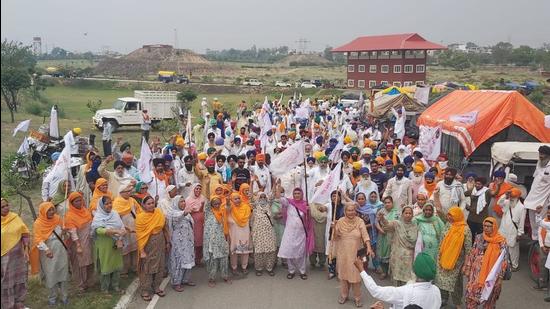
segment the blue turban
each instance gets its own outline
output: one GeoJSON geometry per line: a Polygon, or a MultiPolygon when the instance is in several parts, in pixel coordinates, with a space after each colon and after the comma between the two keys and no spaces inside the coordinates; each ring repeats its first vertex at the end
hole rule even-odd
{"type": "Polygon", "coordinates": [[[425,172],[424,178],[435,179],[435,174],[432,172],[427,172],[426,174],[425,172]]]}
{"type": "Polygon", "coordinates": [[[410,164],[414,163],[414,159],[410,156],[406,156],[403,161],[404,161],[404,164],[410,164]]]}
{"type": "Polygon", "coordinates": [[[477,175],[473,172],[469,172],[465,174],[464,178],[467,179],[471,177],[476,178],[477,178],[477,175]]]}
{"type": "Polygon", "coordinates": [[[365,175],[370,173],[369,169],[365,167],[362,167],[360,170],[360,175],[365,175]]]}
{"type": "Polygon", "coordinates": [[[317,136],[316,139],[316,143],[318,144],[322,144],[324,140],[322,136],[317,136]]]}
{"type": "Polygon", "coordinates": [[[53,154],[52,152],[51,159],[53,161],[57,161],[60,156],[61,153],[59,152],[54,152],[53,154]]]}
{"type": "Polygon", "coordinates": [[[506,177],[506,173],[504,171],[498,170],[499,171],[495,171],[493,175],[495,176],[493,177],[500,177],[504,178],[506,177]]]}
{"type": "Polygon", "coordinates": [[[168,154],[165,154],[163,157],[164,160],[167,161],[172,161],[173,159],[172,155],[168,154]]]}

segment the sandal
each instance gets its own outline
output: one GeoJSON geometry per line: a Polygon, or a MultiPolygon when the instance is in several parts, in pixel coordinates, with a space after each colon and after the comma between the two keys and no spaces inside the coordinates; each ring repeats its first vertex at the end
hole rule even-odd
{"type": "Polygon", "coordinates": [[[300,278],[303,280],[307,280],[308,278],[307,274],[300,274],[300,278]]]}
{"type": "Polygon", "coordinates": [[[181,285],[176,285],[178,286],[174,286],[172,287],[174,291],[179,292],[183,292],[184,290],[183,286],[181,285]]]}
{"type": "Polygon", "coordinates": [[[144,294],[146,295],[141,295],[141,296],[143,300],[148,302],[152,300],[152,297],[148,294],[144,294]]]}
{"type": "Polygon", "coordinates": [[[292,279],[296,276],[295,275],[294,273],[288,273],[286,277],[288,278],[286,279],[292,279]]]}
{"type": "Polygon", "coordinates": [[[232,284],[232,280],[229,278],[224,278],[224,280],[223,278],[224,282],[228,284],[232,284]]]}
{"type": "Polygon", "coordinates": [[[215,287],[216,284],[214,280],[209,280],[208,282],[208,286],[212,288],[215,287]]]}
{"type": "Polygon", "coordinates": [[[255,272],[256,276],[262,276],[263,273],[261,273],[263,272],[258,270],[255,272]]]}
{"type": "Polygon", "coordinates": [[[196,283],[191,281],[187,281],[189,282],[184,283],[184,285],[191,286],[196,286],[196,283]]]}
{"type": "Polygon", "coordinates": [[[270,276],[274,276],[275,274],[273,270],[272,271],[268,271],[268,275],[270,276]]]}
{"type": "Polygon", "coordinates": [[[354,303],[357,308],[363,307],[363,305],[360,299],[355,299],[354,303]]]}
{"type": "Polygon", "coordinates": [[[347,301],[347,297],[344,297],[340,296],[338,300],[338,303],[342,305],[346,303],[347,301]]]}
{"type": "Polygon", "coordinates": [[[163,290],[159,290],[154,293],[160,297],[162,297],[166,296],[166,294],[163,290]]]}
{"type": "Polygon", "coordinates": [[[328,276],[328,280],[330,280],[336,277],[336,275],[332,273],[329,273],[328,276]]]}

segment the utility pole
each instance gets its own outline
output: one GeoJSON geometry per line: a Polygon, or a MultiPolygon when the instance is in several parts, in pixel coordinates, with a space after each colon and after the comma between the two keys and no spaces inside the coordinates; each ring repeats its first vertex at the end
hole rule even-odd
{"type": "Polygon", "coordinates": [[[174,28],[174,49],[177,49],[178,47],[178,39],[177,30],[178,29],[174,28]]]}
{"type": "Polygon", "coordinates": [[[301,53],[305,53],[307,49],[307,44],[311,42],[305,38],[301,38],[294,43],[298,43],[298,49],[301,53]]]}

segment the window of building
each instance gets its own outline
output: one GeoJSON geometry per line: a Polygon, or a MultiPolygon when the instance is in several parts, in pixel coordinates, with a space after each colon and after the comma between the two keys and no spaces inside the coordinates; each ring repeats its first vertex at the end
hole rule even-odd
{"type": "Polygon", "coordinates": [[[376,87],[376,80],[370,80],[369,83],[369,88],[371,89],[376,87]]]}
{"type": "Polygon", "coordinates": [[[416,65],[416,73],[424,73],[425,71],[425,65],[416,65]]]}
{"type": "Polygon", "coordinates": [[[365,72],[365,65],[358,65],[358,72],[365,72]]]}
{"type": "Polygon", "coordinates": [[[365,88],[365,80],[358,80],[358,88],[365,88]]]}
{"type": "Polygon", "coordinates": [[[379,54],[379,59],[389,59],[390,53],[389,51],[381,51],[379,54]]]}
{"type": "Polygon", "coordinates": [[[367,52],[360,52],[359,55],[359,59],[369,59],[369,53],[367,52]]]}
{"type": "Polygon", "coordinates": [[[416,81],[415,85],[416,84],[418,86],[424,86],[424,81],[416,81]]]}
{"type": "Polygon", "coordinates": [[[396,73],[401,73],[401,65],[394,65],[393,68],[393,72],[396,73]]]}
{"type": "Polygon", "coordinates": [[[370,59],[377,59],[377,52],[375,51],[371,51],[370,54],[370,59]]]}
{"type": "Polygon", "coordinates": [[[402,58],[401,55],[401,51],[391,51],[390,58],[393,59],[398,59],[402,58]]]}
{"type": "Polygon", "coordinates": [[[354,80],[352,79],[348,79],[347,84],[348,87],[353,88],[354,86],[354,80]]]}
{"type": "Polygon", "coordinates": [[[393,86],[397,87],[401,87],[401,82],[393,82],[393,86]]]}
{"type": "Polygon", "coordinates": [[[355,69],[354,65],[348,65],[348,72],[354,72],[355,70],[355,69]]]}
{"type": "Polygon", "coordinates": [[[381,81],[381,85],[385,87],[387,87],[389,84],[389,82],[387,81],[381,81]]]}
{"type": "Polygon", "coordinates": [[[377,66],[375,65],[370,65],[369,68],[369,73],[376,73],[377,71],[377,66]]]}
{"type": "Polygon", "coordinates": [[[413,65],[405,65],[404,68],[404,73],[413,73],[413,65]]]}
{"type": "Polygon", "coordinates": [[[405,81],[403,85],[406,87],[408,86],[412,86],[413,82],[411,81],[405,81]]]}
{"type": "Polygon", "coordinates": [[[349,54],[349,58],[352,59],[358,59],[358,57],[359,53],[357,52],[352,52],[349,54]]]}
{"type": "Polygon", "coordinates": [[[381,65],[381,73],[389,73],[389,65],[381,65]]]}

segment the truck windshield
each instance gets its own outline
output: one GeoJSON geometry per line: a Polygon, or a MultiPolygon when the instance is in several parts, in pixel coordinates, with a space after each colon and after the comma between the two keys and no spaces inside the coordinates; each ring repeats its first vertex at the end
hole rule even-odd
{"type": "Polygon", "coordinates": [[[123,110],[126,103],[126,102],[119,100],[118,100],[114,102],[113,107],[115,109],[119,110],[123,110]]]}

